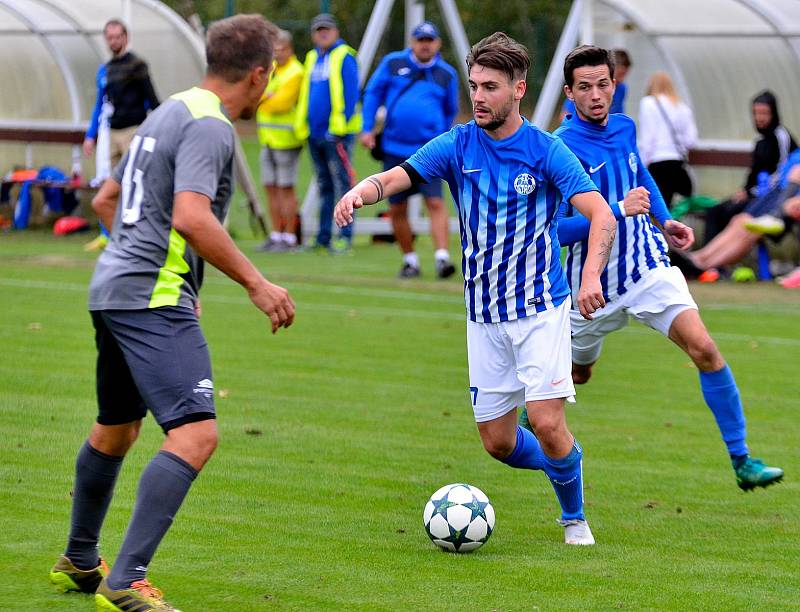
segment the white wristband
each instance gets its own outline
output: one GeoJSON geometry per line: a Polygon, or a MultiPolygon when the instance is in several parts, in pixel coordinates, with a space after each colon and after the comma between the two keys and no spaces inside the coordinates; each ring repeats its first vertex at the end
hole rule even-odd
{"type": "Polygon", "coordinates": [[[620,211],[622,217],[625,218],[627,215],[624,203],[624,200],[620,200],[619,202],[618,200],[618,204],[620,211]]]}

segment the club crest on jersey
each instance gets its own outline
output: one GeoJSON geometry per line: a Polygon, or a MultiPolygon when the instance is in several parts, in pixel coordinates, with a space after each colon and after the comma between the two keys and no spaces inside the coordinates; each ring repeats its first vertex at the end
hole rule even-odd
{"type": "Polygon", "coordinates": [[[631,152],[629,155],[628,160],[629,166],[632,172],[636,174],[638,170],[638,164],[637,157],[635,153],[631,152]]]}
{"type": "Polygon", "coordinates": [[[533,176],[527,173],[522,173],[515,178],[514,187],[517,192],[522,195],[528,195],[534,191],[536,187],[536,182],[533,176]]]}

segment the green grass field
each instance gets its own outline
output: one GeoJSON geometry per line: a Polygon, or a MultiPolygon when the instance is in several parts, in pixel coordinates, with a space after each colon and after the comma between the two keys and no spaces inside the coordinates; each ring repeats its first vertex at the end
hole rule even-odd
{"type": "MultiPolygon", "coordinates": [[[[481,448],[468,400],[463,306],[459,281],[395,281],[398,256],[393,246],[370,246],[360,237],[353,257],[313,253],[269,255],[254,253],[255,238],[239,243],[271,279],[289,288],[297,303],[296,325],[271,337],[265,319],[249,303],[242,289],[213,271],[205,284],[203,325],[212,350],[221,436],[220,449],[198,480],[152,564],[150,576],[183,611],[312,610],[494,610],[641,609],[790,610],[800,606],[800,540],[797,365],[800,361],[798,294],[768,285],[696,287],[707,323],[737,374],[746,406],[752,450],[787,471],[784,484],[747,494],[739,491],[711,416],[700,398],[696,375],[685,356],[654,332],[635,325],[610,337],[594,380],[579,392],[579,403],[568,410],[571,427],[584,445],[587,512],[599,544],[587,550],[563,546],[555,497],[543,474],[513,470],[489,458],[481,448]],[[441,485],[462,480],[488,493],[498,514],[495,533],[484,548],[468,556],[441,553],[429,542],[422,525],[422,509],[429,495],[441,485]]],[[[40,232],[0,234],[0,520],[3,526],[0,553],[6,573],[0,585],[0,610],[91,610],[94,603],[85,596],[55,594],[46,580],[49,567],[63,550],[68,526],[74,456],[94,419],[94,346],[85,300],[94,258],[80,250],[86,236],[57,239],[40,232]]],[[[159,427],[148,417],[140,440],[125,464],[103,533],[102,552],[113,563],[132,507],[138,474],[162,441],[159,427]]],[[[431,246],[422,241],[423,262],[429,265],[431,246]]]]}
{"type": "MultiPolygon", "coordinates": [[[[800,408],[796,371],[800,356],[798,295],[769,285],[696,288],[708,325],[737,373],[748,411],[751,447],[788,471],[785,484],[748,495],[738,490],[710,413],[700,399],[696,376],[686,357],[653,332],[636,325],[610,337],[594,379],[570,411],[570,426],[584,444],[587,511],[599,545],[577,550],[563,546],[556,501],[544,475],[512,470],[490,459],[481,448],[468,403],[463,306],[460,281],[431,281],[431,244],[422,238],[420,252],[428,280],[407,283],[393,279],[400,261],[395,246],[372,246],[359,237],[353,258],[310,253],[266,255],[253,252],[261,238],[252,234],[239,193],[232,204],[231,229],[245,251],[272,280],[289,288],[299,306],[295,326],[274,336],[241,289],[212,270],[203,291],[203,325],[213,352],[221,448],[196,483],[152,566],[150,576],[183,611],[360,609],[407,610],[430,608],[482,610],[635,609],[796,609],[800,601],[796,569],[800,560],[796,415],[800,408]],[[441,485],[458,480],[478,485],[492,498],[498,516],[495,534],[484,548],[471,555],[442,554],[427,540],[420,515],[429,495],[441,485]]],[[[41,232],[0,234],[0,424],[0,518],[5,526],[0,551],[14,578],[0,584],[0,610],[93,610],[90,598],[54,594],[45,580],[48,569],[63,548],[67,531],[74,456],[94,418],[94,349],[85,299],[94,259],[80,250],[86,236],[58,239],[41,232]]],[[[112,562],[131,511],[138,474],[160,444],[161,432],[150,418],[125,465],[105,527],[101,550],[112,562]]],[[[355,162],[361,176],[378,168],[358,147],[355,162]]],[[[257,145],[244,139],[255,177],[257,145]]],[[[300,186],[309,182],[308,154],[301,161],[300,186]]]]}

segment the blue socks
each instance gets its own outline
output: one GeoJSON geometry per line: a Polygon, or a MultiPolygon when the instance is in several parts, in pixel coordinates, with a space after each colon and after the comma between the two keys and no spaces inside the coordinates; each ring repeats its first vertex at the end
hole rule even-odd
{"type": "Polygon", "coordinates": [[[701,388],[703,396],[714,416],[731,458],[735,459],[750,454],[746,442],[746,424],[738,388],[729,366],[726,364],[722,369],[716,372],[699,372],[701,388]]]}
{"type": "Polygon", "coordinates": [[[571,452],[565,457],[561,459],[555,459],[545,456],[545,471],[551,483],[562,508],[562,521],[577,519],[585,520],[583,509],[582,460],[583,451],[581,447],[575,439],[571,452]]]}
{"type": "Polygon", "coordinates": [[[512,467],[522,469],[541,470],[545,470],[545,456],[538,440],[532,432],[517,425],[516,436],[516,445],[514,450],[503,462],[512,467]]]}
{"type": "Polygon", "coordinates": [[[107,455],[93,448],[87,440],[79,451],[76,461],[76,475],[74,485],[70,532],[67,548],[64,554],[78,569],[87,570],[99,566],[98,549],[99,534],[111,500],[116,480],[124,458],[107,455]]]}
{"type": "Polygon", "coordinates": [[[503,462],[512,467],[521,469],[542,470],[546,473],[554,489],[562,509],[562,520],[578,519],[585,520],[583,509],[582,461],[582,447],[575,441],[572,450],[566,457],[559,459],[553,459],[545,455],[537,438],[527,429],[517,426],[515,449],[503,462]]]}
{"type": "Polygon", "coordinates": [[[198,472],[189,464],[175,454],[161,450],[153,459],[144,471],[140,480],[134,512],[117,559],[108,578],[108,586],[115,590],[127,588],[134,582],[145,578],[148,566],[157,548],[170,526],[198,472]]]}

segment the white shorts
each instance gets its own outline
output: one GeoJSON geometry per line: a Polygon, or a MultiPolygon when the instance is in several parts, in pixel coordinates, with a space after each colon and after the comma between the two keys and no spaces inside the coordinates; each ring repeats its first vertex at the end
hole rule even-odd
{"type": "Polygon", "coordinates": [[[677,316],[686,309],[699,309],[689,290],[684,276],[677,267],[659,267],[650,271],[635,284],[631,286],[627,292],[595,313],[593,320],[589,321],[583,318],[578,311],[571,311],[572,342],[572,360],[575,364],[588,365],[595,363],[599,359],[604,338],[607,334],[625,327],[628,323],[629,314],[637,320],[667,336],[672,323],[677,316]]]}
{"type": "Polygon", "coordinates": [[[561,305],[535,315],[507,322],[485,323],[467,322],[467,343],[469,370],[470,397],[477,422],[489,421],[500,417],[528,401],[562,398],[571,398],[575,393],[571,375],[570,336],[569,315],[571,305],[568,297],[561,305]]]}

